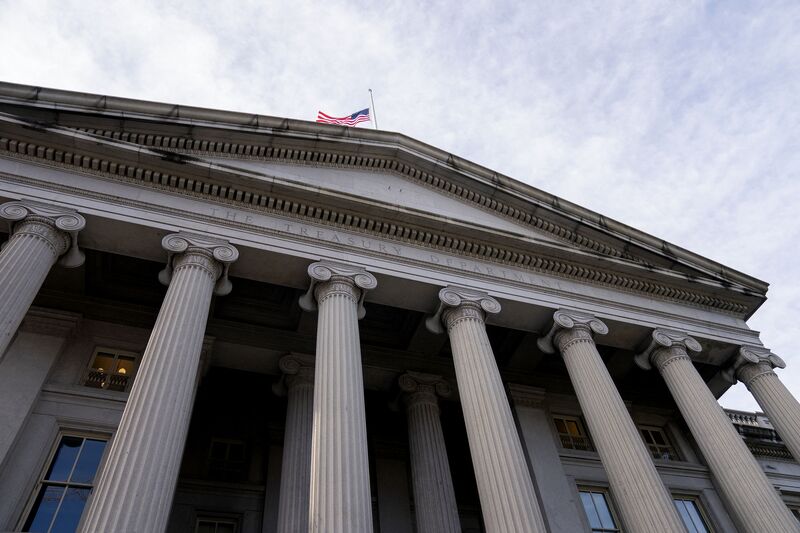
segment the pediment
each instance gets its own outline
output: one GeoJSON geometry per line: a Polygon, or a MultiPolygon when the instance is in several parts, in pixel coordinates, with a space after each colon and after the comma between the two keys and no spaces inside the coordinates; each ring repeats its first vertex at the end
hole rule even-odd
{"type": "Polygon", "coordinates": [[[452,221],[490,229],[552,243],[560,243],[559,239],[508,218],[503,217],[494,212],[471,205],[457,197],[446,194],[436,189],[419,184],[403,176],[383,171],[376,171],[306,165],[295,165],[286,163],[252,160],[206,157],[205,160],[234,169],[245,170],[278,178],[287,181],[341,194],[375,203],[384,204],[388,209],[399,208],[412,212],[430,214],[452,221]]]}

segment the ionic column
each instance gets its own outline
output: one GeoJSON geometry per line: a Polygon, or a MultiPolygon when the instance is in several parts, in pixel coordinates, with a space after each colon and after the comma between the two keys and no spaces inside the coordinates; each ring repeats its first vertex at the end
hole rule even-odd
{"type": "Polygon", "coordinates": [[[615,501],[627,531],[644,533],[655,531],[682,533],[686,531],[669,494],[665,488],[637,429],[594,343],[593,333],[604,335],[608,332],[607,325],[591,314],[569,310],[557,310],[553,316],[554,323],[548,334],[538,341],[539,348],[546,353],[554,353],[556,346],[561,353],[590,432],[608,477],[615,501]]]}
{"type": "Polygon", "coordinates": [[[742,346],[731,368],[723,374],[733,383],[737,379],[743,382],[767,415],[770,421],[796,460],[800,460],[800,403],[783,384],[772,368],[785,368],[786,364],[781,358],[762,347],[750,346],[742,346]]]}
{"type": "Polygon", "coordinates": [[[285,384],[287,389],[288,401],[282,460],[277,533],[308,533],[310,475],[311,477],[311,456],[314,380],[313,358],[291,354],[280,359],[279,366],[285,375],[285,384]]]}
{"type": "Polygon", "coordinates": [[[645,352],[636,356],[636,362],[643,368],[656,367],[664,379],[680,411],[709,466],[719,488],[728,504],[728,509],[735,517],[744,531],[752,533],[777,532],[799,532],[800,527],[780,498],[778,494],[693,365],[687,351],[700,352],[701,346],[695,339],[681,332],[656,328],[653,332],[651,344],[645,352]]]}
{"type": "Polygon", "coordinates": [[[189,424],[212,294],[224,295],[230,292],[231,286],[227,276],[228,265],[238,258],[238,250],[225,241],[183,232],[165,236],[161,243],[169,255],[166,268],[159,275],[159,280],[169,286],[146,348],[120,423],[82,523],[82,531],[89,533],[104,531],[126,533],[163,532],[166,528],[189,424]]]}
{"type": "Polygon", "coordinates": [[[449,335],[459,391],[486,529],[490,533],[542,533],[546,530],[501,377],[485,329],[486,314],[500,312],[500,304],[486,293],[459,287],[445,287],[439,293],[441,304],[436,314],[425,322],[432,331],[441,333],[443,321],[449,335]]]}
{"type": "Polygon", "coordinates": [[[461,528],[441,423],[437,395],[448,397],[451,393],[449,385],[441,377],[413,372],[409,372],[399,377],[399,387],[405,392],[404,397],[407,412],[411,465],[417,528],[418,533],[461,533],[461,528]]]}
{"type": "Polygon", "coordinates": [[[78,267],[84,263],[84,255],[77,247],[77,234],[85,225],[85,219],[74,210],[29,200],[7,202],[0,207],[0,216],[8,221],[10,226],[10,237],[0,252],[0,360],[53,265],[58,261],[65,267],[78,267]]]}
{"type": "Polygon", "coordinates": [[[363,302],[365,291],[378,286],[375,277],[362,268],[333,262],[318,262],[310,265],[308,271],[313,283],[300,301],[301,308],[308,311],[319,308],[316,352],[310,500],[309,509],[309,531],[323,533],[371,533],[373,529],[364,400],[364,388],[358,325],[358,320],[364,316],[363,302]]]}

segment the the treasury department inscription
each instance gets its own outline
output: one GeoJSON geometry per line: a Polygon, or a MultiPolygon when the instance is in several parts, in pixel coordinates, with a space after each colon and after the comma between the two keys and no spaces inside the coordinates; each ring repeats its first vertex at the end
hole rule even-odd
{"type": "Polygon", "coordinates": [[[442,254],[416,247],[401,245],[341,230],[337,230],[248,212],[223,208],[210,208],[211,216],[222,220],[260,227],[281,234],[304,238],[308,240],[358,249],[394,257],[399,257],[409,260],[447,267],[469,273],[498,278],[519,283],[558,290],[568,290],[572,292],[582,292],[579,285],[568,282],[568,287],[562,282],[544,277],[527,271],[483,263],[461,257],[442,254]]]}

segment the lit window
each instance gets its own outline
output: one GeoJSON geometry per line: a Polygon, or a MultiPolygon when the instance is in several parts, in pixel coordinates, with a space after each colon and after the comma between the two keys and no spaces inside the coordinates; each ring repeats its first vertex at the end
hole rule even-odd
{"type": "Polygon", "coordinates": [[[678,460],[678,457],[673,447],[668,440],[662,429],[656,427],[642,426],[639,430],[653,458],[661,460],[678,460]]]}
{"type": "Polygon", "coordinates": [[[579,418],[575,417],[570,417],[559,415],[553,418],[561,443],[564,448],[579,450],[585,450],[589,451],[593,450],[592,446],[579,418]]]}
{"type": "Polygon", "coordinates": [[[99,388],[118,391],[128,391],[137,368],[137,353],[115,351],[99,348],[95,352],[86,373],[83,384],[88,387],[99,388]]]}
{"type": "Polygon", "coordinates": [[[240,440],[216,439],[212,439],[209,455],[208,465],[210,478],[225,481],[239,481],[244,472],[245,462],[245,444],[240,440]]]}
{"type": "Polygon", "coordinates": [[[38,493],[24,526],[23,531],[47,533],[71,533],[76,530],[87,500],[92,490],[94,479],[106,446],[106,441],[99,439],[64,435],[61,439],[47,470],[39,485],[38,493]]]}
{"type": "Polygon", "coordinates": [[[673,500],[684,523],[689,533],[709,533],[710,531],[705,520],[702,515],[696,498],[690,497],[673,497],[673,500]]]}
{"type": "Polygon", "coordinates": [[[231,519],[207,518],[198,518],[196,524],[195,533],[236,533],[238,530],[238,521],[231,519]]]}
{"type": "Polygon", "coordinates": [[[581,500],[592,532],[605,533],[612,533],[620,531],[611,509],[606,491],[594,488],[582,488],[580,491],[581,500]]]}

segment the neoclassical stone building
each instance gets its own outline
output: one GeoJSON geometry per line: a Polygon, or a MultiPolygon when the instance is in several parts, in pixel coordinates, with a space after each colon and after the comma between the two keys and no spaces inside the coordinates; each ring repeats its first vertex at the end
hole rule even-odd
{"type": "Polygon", "coordinates": [[[794,514],[800,503],[800,408],[772,368],[785,366],[745,323],[765,300],[766,283],[400,134],[0,83],[0,215],[7,224],[0,259],[0,531],[320,533],[581,532],[787,532],[800,530],[794,514]],[[716,400],[737,379],[749,387],[765,414],[725,413],[716,400]]]}

